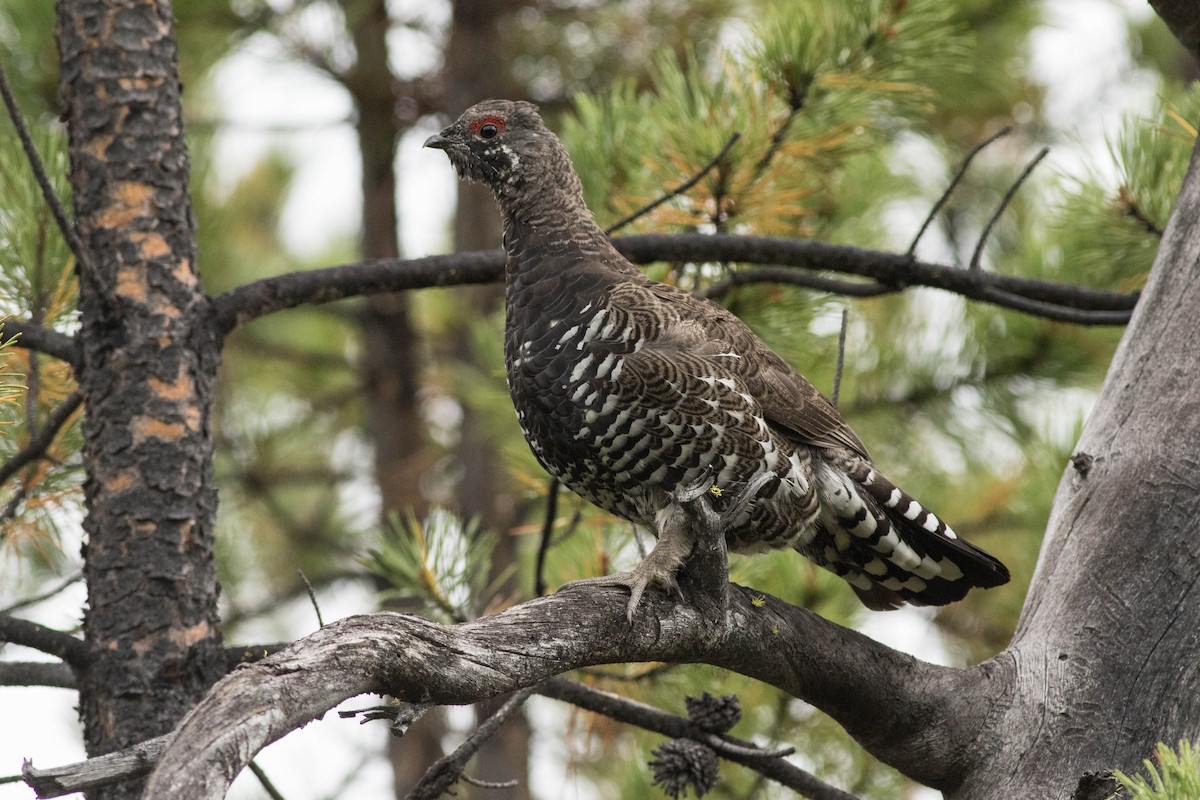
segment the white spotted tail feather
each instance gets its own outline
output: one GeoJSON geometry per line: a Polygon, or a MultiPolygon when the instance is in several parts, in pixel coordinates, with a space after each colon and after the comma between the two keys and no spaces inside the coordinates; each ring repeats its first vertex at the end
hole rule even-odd
{"type": "Polygon", "coordinates": [[[845,451],[817,467],[817,478],[824,509],[821,535],[816,536],[806,549],[818,548],[821,552],[805,552],[847,580],[865,605],[876,610],[893,609],[904,603],[940,606],[963,599],[970,589],[994,587],[1007,583],[1010,577],[1007,568],[995,558],[956,535],[940,518],[882,475],[868,462],[845,451]]]}

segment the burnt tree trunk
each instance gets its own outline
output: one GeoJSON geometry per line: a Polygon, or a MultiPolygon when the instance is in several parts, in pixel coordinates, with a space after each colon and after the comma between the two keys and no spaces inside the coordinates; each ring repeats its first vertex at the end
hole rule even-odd
{"type": "MultiPolygon", "coordinates": [[[[58,43],[61,59],[60,87],[69,137],[74,210],[88,262],[79,265],[82,362],[77,374],[84,399],[85,532],[84,573],[89,595],[83,630],[92,657],[80,676],[80,706],[88,752],[96,756],[169,731],[225,670],[216,606],[218,589],[212,555],[215,509],[209,415],[219,347],[208,326],[196,265],[174,29],[170,4],[141,1],[65,0],[58,4],[58,43]]],[[[93,797],[137,797],[140,782],[95,790],[93,797]]]]}

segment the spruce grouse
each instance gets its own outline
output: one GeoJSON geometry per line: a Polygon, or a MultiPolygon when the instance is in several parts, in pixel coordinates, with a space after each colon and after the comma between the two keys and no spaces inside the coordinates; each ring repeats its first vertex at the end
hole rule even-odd
{"type": "Polygon", "coordinates": [[[508,383],[520,425],[536,458],[559,481],[608,512],[655,531],[660,541],[634,572],[589,581],[629,587],[631,619],[644,589],[655,584],[669,587],[693,544],[671,521],[672,511],[695,486],[712,487],[704,502],[730,502],[722,518],[730,550],[746,552],[790,547],[846,580],[870,609],[890,609],[904,602],[937,606],[962,599],[971,587],[995,587],[1009,580],[1004,564],[958,537],[944,522],[875,470],[864,446],[831,403],[724,307],[646,277],[615,249],[584,203],[580,183],[566,151],[530,102],[487,100],[474,106],[424,144],[445,151],[460,177],[490,186],[502,211],[507,255],[505,355],[508,383]]]}

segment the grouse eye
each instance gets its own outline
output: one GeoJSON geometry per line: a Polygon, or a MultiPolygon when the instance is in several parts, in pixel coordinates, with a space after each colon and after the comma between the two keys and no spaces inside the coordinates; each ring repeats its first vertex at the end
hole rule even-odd
{"type": "Polygon", "coordinates": [[[488,122],[480,126],[478,133],[481,138],[486,139],[494,138],[498,134],[499,130],[498,125],[488,122]]]}

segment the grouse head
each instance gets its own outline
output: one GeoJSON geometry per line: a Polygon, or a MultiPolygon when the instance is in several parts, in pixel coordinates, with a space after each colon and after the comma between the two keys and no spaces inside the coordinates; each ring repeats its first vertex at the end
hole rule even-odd
{"type": "Polygon", "coordinates": [[[456,121],[425,141],[424,146],[444,150],[461,177],[489,186],[505,206],[505,201],[520,202],[522,196],[539,194],[558,185],[569,190],[577,190],[578,182],[568,156],[557,138],[546,126],[541,117],[537,106],[530,102],[493,99],[483,101],[468,109],[456,121]]]}

